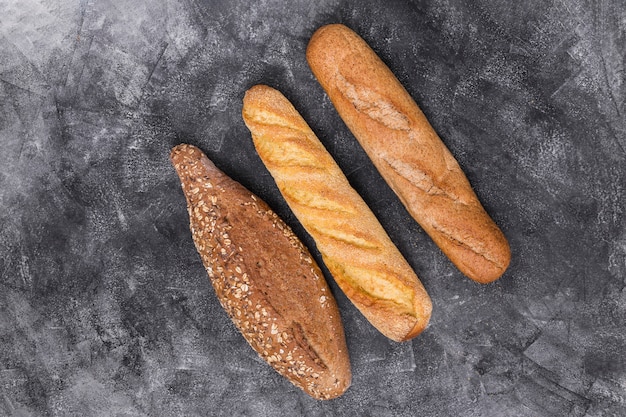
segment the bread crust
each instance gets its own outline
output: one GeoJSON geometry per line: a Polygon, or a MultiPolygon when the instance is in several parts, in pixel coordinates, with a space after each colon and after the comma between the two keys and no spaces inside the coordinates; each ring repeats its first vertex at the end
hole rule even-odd
{"type": "Polygon", "coordinates": [[[351,384],[351,371],[344,333],[337,304],[319,268],[309,252],[286,224],[259,198],[222,172],[196,147],[182,143],[171,150],[171,160],[179,176],[187,203],[193,240],[209,276],[219,301],[251,347],[278,372],[315,399],[330,399],[341,395],[351,384]]]}
{"type": "Polygon", "coordinates": [[[398,196],[409,212],[462,273],[477,282],[488,283],[498,279],[508,267],[511,255],[508,243],[504,235],[484,209],[459,165],[417,105],[391,71],[361,37],[344,25],[332,24],[319,28],[311,38],[305,55],[312,71],[341,116],[388,184],[398,196]]]}
{"type": "Polygon", "coordinates": [[[351,301],[378,330],[395,341],[404,341],[417,335],[427,326],[432,310],[431,300],[415,273],[392,242],[370,209],[350,184],[337,164],[294,107],[279,91],[264,85],[256,85],[245,93],[242,115],[251,133],[255,148],[291,209],[315,242],[324,262],[340,287],[351,301]]]}

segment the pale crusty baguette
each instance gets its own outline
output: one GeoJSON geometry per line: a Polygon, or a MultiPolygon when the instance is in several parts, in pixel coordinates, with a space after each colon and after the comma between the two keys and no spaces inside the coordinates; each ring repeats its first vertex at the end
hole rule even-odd
{"type": "Polygon", "coordinates": [[[294,384],[316,399],[330,399],[340,395],[350,386],[351,378],[349,358],[339,311],[334,298],[319,268],[308,251],[285,223],[260,199],[222,172],[196,147],[184,144],[174,147],[171,153],[171,160],[180,178],[183,191],[187,201],[192,237],[210,278],[219,301],[247,341],[268,364],[294,384]]]}
{"type": "Polygon", "coordinates": [[[313,73],[328,95],[340,115],[389,185],[399,197],[409,212],[457,267],[468,277],[480,283],[486,283],[499,279],[510,263],[510,250],[506,238],[483,208],[466,177],[455,159],[433,129],[422,112],[394,75],[362,38],[344,25],[333,24],[319,28],[310,40],[306,53],[307,60],[313,73]]]}
{"type": "Polygon", "coordinates": [[[303,226],[314,239],[326,265],[340,287],[359,310],[381,333],[396,341],[408,340],[421,332],[428,323],[432,308],[430,299],[417,276],[392,242],[370,209],[353,188],[328,152],[290,102],[278,91],[267,86],[257,85],[248,90],[244,96],[243,118],[251,133],[257,152],[275,180],[278,187],[290,207],[303,226]]]}

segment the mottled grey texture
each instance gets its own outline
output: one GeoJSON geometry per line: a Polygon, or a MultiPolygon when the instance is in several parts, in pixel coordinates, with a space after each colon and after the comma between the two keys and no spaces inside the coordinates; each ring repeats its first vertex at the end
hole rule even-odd
{"type": "Polygon", "coordinates": [[[626,9],[622,1],[500,1],[267,1],[122,0],[118,1],[0,0],[0,415],[21,416],[335,416],[626,416],[626,9]],[[353,385],[341,399],[317,403],[281,378],[249,348],[218,304],[191,240],[184,199],[168,156],[170,147],[184,141],[199,146],[226,172],[266,200],[310,246],[312,242],[295,221],[256,154],[240,115],[243,91],[259,81],[280,89],[299,109],[376,214],[423,281],[435,304],[430,327],[412,342],[397,344],[379,336],[329,280],[342,310],[353,367],[353,385]],[[484,205],[510,239],[513,256],[511,267],[500,281],[483,287],[463,277],[410,218],[344,126],[308,68],[303,52],[314,29],[331,22],[343,22],[361,34],[389,65],[423,109],[465,171],[484,205]]]}

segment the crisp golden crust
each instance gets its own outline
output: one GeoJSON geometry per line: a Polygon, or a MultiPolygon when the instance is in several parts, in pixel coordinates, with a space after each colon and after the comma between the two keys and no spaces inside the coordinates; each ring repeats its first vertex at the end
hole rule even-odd
{"type": "Polygon", "coordinates": [[[244,99],[243,118],[251,133],[257,152],[275,180],[278,187],[291,209],[308,232],[314,239],[326,265],[340,287],[355,305],[374,326],[389,338],[398,341],[406,340],[425,328],[429,320],[432,308],[430,299],[414,272],[392,242],[367,205],[350,185],[341,170],[298,112],[280,92],[267,86],[259,85],[247,91],[244,99]]]}
{"type": "Polygon", "coordinates": [[[180,178],[187,203],[193,240],[209,275],[219,301],[247,341],[275,370],[313,397],[319,399],[330,399],[340,395],[350,386],[351,378],[349,358],[339,311],[334,298],[319,268],[308,251],[290,229],[264,202],[219,170],[198,148],[184,144],[175,147],[171,153],[171,160],[180,178]]]}
{"type": "Polygon", "coordinates": [[[309,65],[340,115],[389,185],[399,197],[409,212],[458,268],[471,279],[483,283],[492,282],[501,276],[510,263],[510,248],[504,235],[485,211],[455,159],[433,129],[420,109],[394,75],[362,38],[341,24],[331,24],[318,29],[310,40],[306,54],[309,65]]]}

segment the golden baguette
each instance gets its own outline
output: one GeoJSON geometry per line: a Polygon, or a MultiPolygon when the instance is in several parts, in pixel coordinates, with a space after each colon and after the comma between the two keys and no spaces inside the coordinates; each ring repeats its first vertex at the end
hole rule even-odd
{"type": "Polygon", "coordinates": [[[422,112],[394,75],[362,38],[344,25],[333,24],[319,28],[310,40],[306,53],[307,60],[315,76],[326,92],[340,115],[389,185],[399,197],[409,212],[448,257],[466,276],[480,283],[492,282],[500,277],[510,263],[510,249],[506,238],[484,209],[456,160],[435,132],[422,112]]]}
{"type": "Polygon", "coordinates": [[[295,215],[314,240],[326,265],[341,289],[370,322],[383,334],[395,341],[404,341],[416,336],[427,326],[432,308],[430,299],[417,276],[392,242],[370,209],[351,186],[341,170],[298,112],[280,92],[267,86],[257,85],[248,90],[244,97],[243,118],[251,133],[257,152],[276,182],[277,186],[295,215]]]}
{"type": "Polygon", "coordinates": [[[219,301],[252,348],[279,373],[316,399],[327,399],[339,396],[349,387],[351,379],[350,363],[338,307],[320,270],[308,251],[285,223],[260,199],[219,170],[197,147],[182,144],[171,151],[171,160],[179,176],[188,207],[192,237],[210,278],[219,301]]]}

